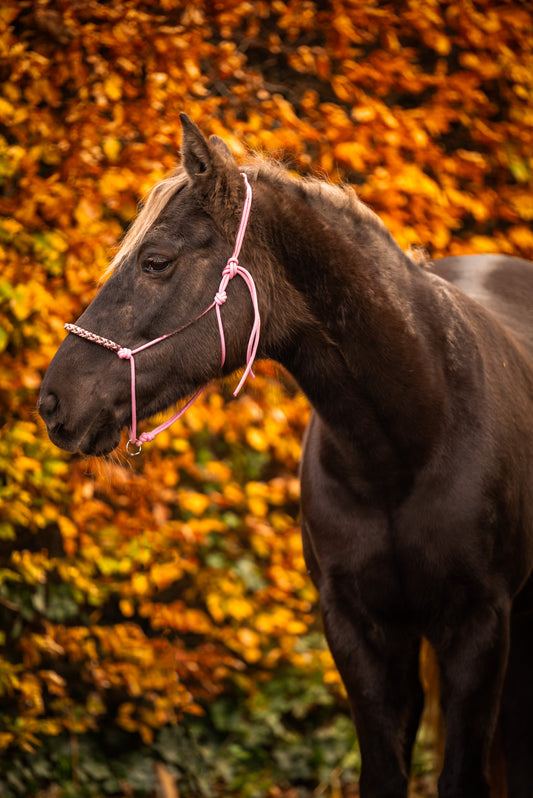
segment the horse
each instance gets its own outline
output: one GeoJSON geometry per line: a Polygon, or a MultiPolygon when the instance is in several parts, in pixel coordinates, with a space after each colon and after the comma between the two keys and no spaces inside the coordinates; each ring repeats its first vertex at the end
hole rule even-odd
{"type": "Polygon", "coordinates": [[[402,250],[377,215],[348,187],[335,186],[322,179],[296,177],[279,164],[258,155],[239,165],[220,137],[205,138],[188,116],[182,115],[181,166],[155,187],[120,246],[107,281],[62,342],[43,379],[38,407],[52,441],[67,451],[103,456],[118,446],[123,428],[131,425],[129,449],[133,456],[152,433],[137,436],[136,424],[246,366],[244,377],[251,377],[254,357],[276,360],[292,374],[312,406],[301,462],[301,525],[305,562],[318,592],[327,641],[345,686],[361,749],[361,798],[406,798],[413,746],[424,702],[419,670],[420,641],[429,640],[439,666],[446,743],[438,786],[440,798],[487,798],[490,794],[489,753],[498,728],[506,763],[508,798],[533,797],[533,388],[533,263],[505,255],[454,256],[424,264],[402,250]]]}

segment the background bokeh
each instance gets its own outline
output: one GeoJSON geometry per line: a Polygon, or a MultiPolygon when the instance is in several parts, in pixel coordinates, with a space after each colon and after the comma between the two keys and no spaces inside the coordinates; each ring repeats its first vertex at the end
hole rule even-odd
{"type": "MultiPolygon", "coordinates": [[[[223,385],[209,391],[177,424],[133,460],[120,453],[104,462],[66,455],[50,444],[34,410],[41,377],[64,334],[63,322],[74,320],[93,296],[116,245],[147,189],[176,166],[180,141],[179,111],[186,111],[204,132],[223,136],[239,160],[251,149],[283,160],[294,171],[350,183],[382,218],[403,247],[422,247],[431,255],[494,251],[533,258],[533,13],[529,2],[482,0],[362,0],[246,2],[147,0],[4,0],[0,9],[0,788],[1,796],[150,796],[158,784],[156,761],[175,779],[183,796],[341,795],[357,777],[358,753],[340,682],[322,637],[315,593],[303,565],[298,525],[298,459],[309,407],[289,378],[267,362],[237,401],[223,385]]],[[[422,734],[414,763],[421,792],[434,763],[422,734]]]]}

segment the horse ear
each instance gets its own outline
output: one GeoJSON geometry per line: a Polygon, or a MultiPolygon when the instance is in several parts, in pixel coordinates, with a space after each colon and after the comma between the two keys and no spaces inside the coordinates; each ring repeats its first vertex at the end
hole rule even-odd
{"type": "Polygon", "coordinates": [[[219,136],[215,135],[211,135],[209,139],[209,143],[212,147],[216,148],[217,152],[227,161],[234,161],[233,155],[227,144],[219,136]]]}
{"type": "Polygon", "coordinates": [[[182,161],[185,169],[190,176],[194,178],[200,175],[206,175],[213,171],[213,163],[212,154],[204,137],[198,128],[186,114],[183,113],[179,115],[182,125],[182,161]]]}
{"type": "Polygon", "coordinates": [[[223,140],[216,136],[211,136],[208,143],[198,128],[186,114],[180,114],[183,129],[182,142],[182,159],[183,165],[189,176],[197,182],[199,178],[207,186],[211,178],[216,176],[220,168],[235,162],[231,152],[223,140]]]}

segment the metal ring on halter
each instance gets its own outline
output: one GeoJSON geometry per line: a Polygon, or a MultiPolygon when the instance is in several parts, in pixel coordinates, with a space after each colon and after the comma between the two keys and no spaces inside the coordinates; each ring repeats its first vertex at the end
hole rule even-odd
{"type": "Polygon", "coordinates": [[[131,456],[137,456],[141,454],[142,448],[142,444],[138,444],[130,439],[127,443],[126,445],[126,449],[127,453],[131,456]],[[130,448],[130,444],[137,447],[137,451],[131,451],[130,448]]]}

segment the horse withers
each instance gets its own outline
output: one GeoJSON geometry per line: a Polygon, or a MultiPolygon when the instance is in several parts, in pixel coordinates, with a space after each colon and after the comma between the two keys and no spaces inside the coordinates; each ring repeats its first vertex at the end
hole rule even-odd
{"type": "Polygon", "coordinates": [[[406,797],[412,749],[424,703],[418,670],[421,638],[429,640],[439,663],[446,740],[439,790],[440,798],[486,798],[490,795],[489,752],[497,724],[505,752],[509,798],[533,798],[533,424],[533,263],[505,256],[447,257],[427,269],[401,251],[381,221],[351,191],[316,180],[297,179],[277,165],[258,157],[238,167],[225,143],[214,136],[207,142],[193,123],[183,115],[182,167],[154,189],[115,257],[113,273],[61,345],[44,378],[38,406],[53,442],[67,450],[104,456],[119,444],[122,429],[196,393],[204,384],[252,363],[254,356],[277,360],[293,374],[313,406],[301,467],[303,546],[309,572],[318,589],[327,639],[347,690],[361,748],[361,798],[402,798],[406,797]],[[251,201],[243,231],[243,207],[251,201]]]}

